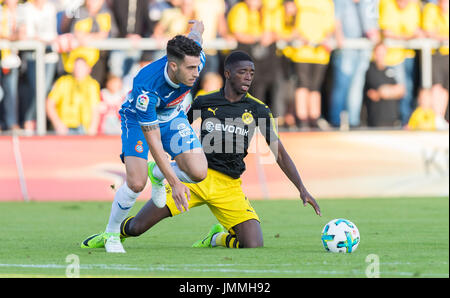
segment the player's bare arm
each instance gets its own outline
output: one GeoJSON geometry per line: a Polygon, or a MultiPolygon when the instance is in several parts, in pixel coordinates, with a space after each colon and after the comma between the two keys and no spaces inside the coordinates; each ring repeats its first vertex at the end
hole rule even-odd
{"type": "Polygon", "coordinates": [[[294,163],[285,149],[281,141],[277,139],[276,143],[271,144],[271,149],[275,148],[278,150],[274,154],[276,155],[276,159],[278,164],[281,169],[289,179],[296,187],[300,191],[300,196],[303,202],[303,205],[310,204],[314,209],[317,215],[321,216],[320,208],[316,201],[312,196],[307,190],[303,183],[296,167],[294,163]]]}
{"type": "Polygon", "coordinates": [[[187,212],[188,208],[188,202],[186,201],[190,199],[190,192],[188,188],[179,180],[171,166],[169,161],[166,156],[161,140],[161,136],[159,127],[158,123],[153,125],[147,125],[141,126],[145,137],[149,146],[149,149],[156,163],[168,182],[172,189],[172,195],[174,199],[176,205],[179,210],[183,211],[182,207],[184,207],[187,212]]]}

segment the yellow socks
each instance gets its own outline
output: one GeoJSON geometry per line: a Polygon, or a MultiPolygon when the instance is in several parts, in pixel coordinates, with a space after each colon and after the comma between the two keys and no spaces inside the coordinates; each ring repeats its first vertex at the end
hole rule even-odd
{"type": "Polygon", "coordinates": [[[239,248],[239,243],[235,235],[232,235],[228,233],[222,232],[215,234],[213,241],[215,245],[213,246],[220,246],[230,248],[239,248]]]}

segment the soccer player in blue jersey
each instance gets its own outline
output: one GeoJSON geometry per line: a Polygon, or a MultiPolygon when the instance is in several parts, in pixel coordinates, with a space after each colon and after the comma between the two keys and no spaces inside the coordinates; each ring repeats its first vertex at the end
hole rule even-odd
{"type": "Polygon", "coordinates": [[[149,176],[152,184],[152,195],[151,199],[156,206],[161,208],[166,205],[165,178],[172,189],[172,195],[179,210],[183,211],[183,206],[187,211],[190,192],[188,187],[181,182],[194,183],[202,181],[207,175],[207,161],[200,142],[189,123],[186,116],[183,102],[189,93],[205,63],[205,56],[202,50],[202,36],[204,29],[203,22],[195,21],[189,21],[192,25],[190,33],[186,36],[178,35],[169,41],[166,49],[167,55],[143,68],[134,79],[132,91],[128,95],[120,111],[122,130],[122,152],[121,157],[126,169],[126,181],[117,191],[113,202],[109,220],[105,232],[93,235],[82,242],[81,247],[87,248],[100,247],[104,246],[107,252],[126,253],[120,240],[120,225],[144,188],[149,176]],[[149,150],[155,162],[146,163],[149,150]],[[171,156],[174,162],[168,161],[167,154],[171,156]]]}

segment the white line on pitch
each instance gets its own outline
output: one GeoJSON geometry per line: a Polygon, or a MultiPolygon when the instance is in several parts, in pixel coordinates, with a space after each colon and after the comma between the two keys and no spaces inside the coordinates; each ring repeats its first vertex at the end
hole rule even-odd
{"type": "MultiPolygon", "coordinates": [[[[231,273],[274,274],[308,274],[331,275],[346,275],[350,274],[355,275],[364,275],[364,271],[352,269],[348,271],[324,270],[286,270],[264,269],[244,269],[232,268],[236,264],[208,264],[187,264],[183,265],[175,264],[153,265],[145,267],[136,267],[119,264],[90,264],[86,265],[80,265],[80,269],[85,270],[97,270],[101,269],[106,270],[129,271],[156,272],[164,272],[183,271],[200,273],[205,272],[231,273]]],[[[0,268],[30,268],[53,269],[62,269],[67,267],[66,265],[52,264],[0,264],[0,268]]],[[[386,272],[380,272],[381,276],[385,275],[394,276],[413,276],[416,274],[412,272],[386,272]]],[[[449,277],[449,274],[441,273],[420,273],[420,276],[425,277],[449,277]]],[[[291,264],[284,264],[284,266],[291,266],[291,264]]]]}

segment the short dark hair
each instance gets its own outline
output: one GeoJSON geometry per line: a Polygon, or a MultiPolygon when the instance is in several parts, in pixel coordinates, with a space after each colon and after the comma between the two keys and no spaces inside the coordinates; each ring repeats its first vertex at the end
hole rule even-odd
{"type": "Polygon", "coordinates": [[[229,68],[232,65],[238,62],[245,61],[249,61],[253,63],[254,63],[253,59],[250,56],[250,55],[243,51],[235,51],[233,52],[227,56],[224,62],[225,69],[229,68]]]}
{"type": "Polygon", "coordinates": [[[194,56],[199,57],[203,48],[193,40],[185,36],[181,35],[178,35],[168,41],[166,49],[168,58],[171,59],[176,58],[174,59],[183,60],[185,56],[194,56]]]}

